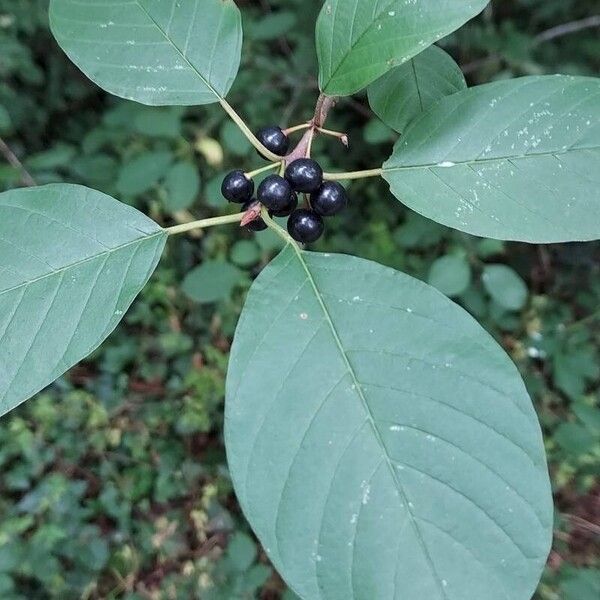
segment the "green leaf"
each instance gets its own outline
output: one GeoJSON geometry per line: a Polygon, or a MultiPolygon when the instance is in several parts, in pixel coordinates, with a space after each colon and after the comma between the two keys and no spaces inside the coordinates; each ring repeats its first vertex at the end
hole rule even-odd
{"type": "Polygon", "coordinates": [[[135,196],[146,192],[159,182],[166,174],[173,160],[173,156],[170,152],[164,151],[157,151],[155,152],[146,152],[136,157],[122,166],[120,170],[116,184],[116,188],[119,193],[128,196],[135,196]]]}
{"type": "Polygon", "coordinates": [[[600,569],[579,569],[569,568],[569,574],[561,584],[561,590],[564,595],[564,600],[596,600],[600,594],[600,569]]]}
{"type": "Polygon", "coordinates": [[[439,0],[423,0],[408,2],[404,0],[387,0],[375,3],[371,0],[326,0],[317,22],[316,35],[320,70],[319,75],[320,89],[329,96],[341,96],[350,95],[362,89],[395,67],[401,65],[421,52],[438,40],[455,30],[483,10],[490,0],[449,0],[441,6],[439,0]]]}
{"type": "Polygon", "coordinates": [[[254,541],[246,534],[238,532],[231,539],[227,547],[227,556],[234,571],[243,572],[249,569],[256,559],[257,551],[254,541]]]}
{"type": "Polygon", "coordinates": [[[205,261],[205,262],[188,273],[182,285],[183,291],[193,300],[199,303],[211,303],[227,299],[230,297],[235,287],[245,281],[245,276],[242,271],[230,263],[221,260],[205,261]]]}
{"type": "Polygon", "coordinates": [[[505,265],[486,265],[482,274],[482,281],[485,288],[495,302],[504,309],[517,311],[522,309],[526,305],[528,294],[528,290],[526,285],[519,275],[511,268],[505,265]]]}
{"type": "Polygon", "coordinates": [[[200,190],[200,178],[197,167],[191,163],[185,162],[178,162],[171,168],[166,177],[165,183],[167,196],[164,201],[165,208],[173,213],[190,207],[194,202],[200,190]]]}
{"type": "Polygon", "coordinates": [[[25,166],[32,170],[49,170],[61,167],[65,167],[69,165],[75,156],[76,150],[74,147],[66,144],[59,143],[54,147],[46,151],[31,155],[25,162],[25,166]]]}
{"type": "Polygon", "coordinates": [[[464,311],[433,288],[399,272],[353,257],[302,252],[289,246],[260,274],[249,294],[233,343],[227,382],[225,435],[231,474],[240,504],[276,568],[301,598],[363,598],[524,600],[533,594],[550,548],[553,516],[552,501],[540,429],[533,407],[516,368],[489,335],[464,311]]]}
{"type": "Polygon", "coordinates": [[[297,24],[297,17],[293,12],[287,11],[280,11],[271,13],[263,16],[259,19],[252,22],[252,28],[248,33],[248,37],[257,41],[265,41],[272,40],[285,35],[297,24]]]}
{"type": "Polygon", "coordinates": [[[392,70],[368,87],[368,97],[371,108],[386,124],[401,133],[415,117],[428,109],[437,101],[446,96],[451,95],[466,88],[466,82],[460,68],[448,54],[437,46],[432,46],[408,62],[392,70]]]}
{"type": "Polygon", "coordinates": [[[7,192],[0,196],[0,339],[0,415],[5,413],[45,387],[99,346],[114,329],[155,268],[165,243],[166,234],[158,225],[137,211],[101,193],[81,186],[59,184],[7,192]]]}
{"type": "Polygon", "coordinates": [[[12,125],[12,121],[10,115],[8,111],[4,106],[0,104],[0,132],[4,132],[10,129],[12,125]]]}
{"type": "Polygon", "coordinates": [[[471,282],[471,269],[467,260],[463,257],[450,255],[439,258],[433,263],[429,273],[428,282],[446,295],[451,297],[460,295],[468,288],[471,282]]]}
{"type": "Polygon", "coordinates": [[[240,12],[233,0],[187,0],[183,2],[151,0],[100,2],[93,0],[52,0],[50,6],[50,21],[52,32],[67,55],[88,77],[105,90],[115,95],[149,105],[199,105],[217,102],[227,94],[238,71],[241,55],[242,33],[240,12]]]}
{"type": "Polygon", "coordinates": [[[243,133],[236,124],[229,120],[226,120],[221,129],[221,139],[225,149],[235,156],[245,156],[250,150],[253,147],[243,133]]]}
{"type": "Polygon", "coordinates": [[[414,210],[438,222],[479,236],[539,243],[597,239],[600,235],[600,198],[597,192],[600,182],[600,80],[586,77],[546,76],[503,81],[469,89],[440,100],[434,107],[411,123],[384,167],[384,177],[390,183],[393,194],[414,210]]]}

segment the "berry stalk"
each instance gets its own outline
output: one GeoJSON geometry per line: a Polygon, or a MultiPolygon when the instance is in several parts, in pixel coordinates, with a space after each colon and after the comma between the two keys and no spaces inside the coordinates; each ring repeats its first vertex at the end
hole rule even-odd
{"type": "Polygon", "coordinates": [[[250,142],[259,152],[262,155],[273,162],[277,162],[281,160],[281,158],[266,148],[258,139],[228,102],[223,98],[219,100],[222,107],[236,124],[245,136],[250,142]]]}
{"type": "Polygon", "coordinates": [[[214,226],[240,222],[244,216],[244,212],[239,214],[227,215],[195,221],[167,228],[165,230],[169,236],[185,233],[193,230],[206,228],[214,226]]]}

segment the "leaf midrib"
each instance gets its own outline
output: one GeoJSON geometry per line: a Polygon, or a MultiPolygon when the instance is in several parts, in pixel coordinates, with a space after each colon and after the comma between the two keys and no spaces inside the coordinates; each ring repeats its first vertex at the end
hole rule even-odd
{"type": "Polygon", "coordinates": [[[351,377],[356,391],[362,403],[372,430],[380,447],[391,475],[402,497],[410,520],[418,540],[442,598],[448,600],[442,581],[436,569],[420,529],[412,512],[408,497],[401,482],[398,477],[379,431],[376,425],[374,417],[355,372],[347,356],[334,323],[308,265],[304,259],[302,250],[294,243],[290,243],[305,273],[323,313],[326,322],[330,330],[347,370],[351,377]]]}
{"type": "Polygon", "coordinates": [[[386,167],[384,163],[383,172],[390,172],[408,170],[437,168],[446,169],[451,169],[456,166],[491,163],[498,161],[504,161],[555,156],[560,156],[579,151],[596,151],[600,150],[600,145],[596,146],[574,147],[559,151],[552,151],[526,154],[502,156],[487,158],[457,161],[447,157],[443,160],[451,161],[454,165],[441,167],[439,162],[415,165],[396,166],[386,167]]]}
{"type": "Polygon", "coordinates": [[[107,255],[107,256],[120,251],[132,245],[139,244],[149,241],[159,236],[167,235],[162,229],[154,233],[141,238],[136,239],[85,258],[71,263],[65,266],[42,275],[30,280],[22,282],[8,289],[0,291],[0,297],[14,291],[34,284],[47,278],[60,275],[69,270],[107,255]]]}
{"type": "MultiPolygon", "coordinates": [[[[170,43],[184,61],[197,75],[211,92],[220,100],[224,97],[219,93],[190,61],[183,52],[171,38],[167,34],[146,8],[146,7],[141,4],[139,0],[134,0],[135,4],[143,11],[156,27],[168,43],[170,43]]],[[[197,6],[197,0],[196,1],[196,8],[197,6]]]]}

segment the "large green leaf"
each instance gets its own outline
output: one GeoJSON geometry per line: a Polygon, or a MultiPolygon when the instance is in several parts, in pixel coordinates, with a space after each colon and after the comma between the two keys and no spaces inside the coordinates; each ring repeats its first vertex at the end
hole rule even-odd
{"type": "Polygon", "coordinates": [[[322,91],[331,96],[350,95],[365,87],[394,67],[398,66],[415,56],[436,41],[455,30],[484,9],[490,0],[418,0],[384,0],[377,2],[370,0],[326,0],[317,23],[317,49],[320,69],[319,82],[322,91]]]}
{"type": "Polygon", "coordinates": [[[469,89],[443,99],[411,124],[384,166],[384,176],[397,198],[418,212],[436,221],[473,234],[492,238],[543,243],[595,239],[600,236],[600,79],[583,77],[547,76],[504,81],[469,89]]]}
{"type": "Polygon", "coordinates": [[[166,233],[155,223],[137,211],[99,192],[77,185],[58,184],[11,191],[0,195],[0,381],[0,414],[4,414],[49,384],[96,348],[114,329],[155,268],[165,243],[166,233]]]}
{"type": "Polygon", "coordinates": [[[197,105],[215,102],[226,95],[232,85],[240,63],[242,36],[240,12],[233,0],[50,0],[50,21],[53,34],[70,59],[91,79],[101,87],[113,94],[149,105],[197,105]]]}
{"type": "Polygon", "coordinates": [[[345,256],[301,252],[289,246],[259,276],[251,290],[235,336],[227,382],[226,441],[232,480],[244,511],[275,566],[303,599],[526,600],[534,591],[551,545],[552,501],[539,424],[517,369],[487,333],[465,312],[427,284],[371,262],[345,256]]]}
{"type": "Polygon", "coordinates": [[[368,96],[370,105],[374,112],[389,126],[401,133],[416,116],[430,108],[435,102],[444,97],[453,94],[466,88],[466,81],[458,65],[447,53],[437,46],[432,46],[408,62],[392,70],[368,87],[368,96]]]}

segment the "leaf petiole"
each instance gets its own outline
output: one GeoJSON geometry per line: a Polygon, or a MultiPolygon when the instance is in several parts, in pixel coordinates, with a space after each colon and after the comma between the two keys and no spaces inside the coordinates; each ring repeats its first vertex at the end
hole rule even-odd
{"type": "Polygon", "coordinates": [[[244,212],[236,214],[227,215],[195,221],[171,227],[165,229],[166,233],[170,236],[189,232],[198,229],[202,229],[214,226],[235,223],[241,221],[245,214],[244,212]]]}
{"type": "Polygon", "coordinates": [[[273,163],[269,165],[255,170],[250,172],[245,173],[246,177],[250,179],[264,172],[280,168],[282,161],[280,160],[279,162],[273,163]]]}
{"type": "Polygon", "coordinates": [[[305,122],[307,123],[300,124],[296,126],[285,129],[283,131],[284,134],[289,135],[295,132],[307,129],[313,126],[312,122],[305,122]]]}
{"type": "Polygon", "coordinates": [[[263,206],[261,209],[261,216],[264,222],[280,237],[288,244],[292,245],[298,252],[299,250],[298,245],[292,237],[278,224],[271,218],[267,209],[263,206]]]}
{"type": "Polygon", "coordinates": [[[281,158],[270,151],[260,142],[231,105],[222,97],[219,101],[222,107],[227,113],[254,147],[258,150],[260,154],[269,160],[276,162],[281,161],[281,158]]]}
{"type": "Polygon", "coordinates": [[[365,178],[382,176],[383,172],[383,168],[378,168],[380,169],[375,169],[359,171],[350,172],[330,173],[324,173],[324,179],[333,181],[361,179],[365,178]]]}

